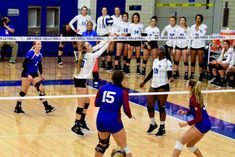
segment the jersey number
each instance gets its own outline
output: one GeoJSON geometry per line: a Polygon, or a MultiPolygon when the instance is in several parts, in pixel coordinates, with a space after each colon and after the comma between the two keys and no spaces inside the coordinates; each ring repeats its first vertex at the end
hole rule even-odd
{"type": "Polygon", "coordinates": [[[116,94],[116,92],[106,91],[104,91],[102,101],[104,103],[113,103],[114,101],[114,97],[116,94]]]}
{"type": "Polygon", "coordinates": [[[139,30],[135,30],[134,33],[135,34],[139,34],[139,30]]]}
{"type": "Polygon", "coordinates": [[[128,28],[124,28],[124,32],[128,32],[128,28]]]}
{"type": "Polygon", "coordinates": [[[158,70],[159,72],[158,68],[154,68],[154,72],[153,70],[154,74],[158,74],[158,70]]]}

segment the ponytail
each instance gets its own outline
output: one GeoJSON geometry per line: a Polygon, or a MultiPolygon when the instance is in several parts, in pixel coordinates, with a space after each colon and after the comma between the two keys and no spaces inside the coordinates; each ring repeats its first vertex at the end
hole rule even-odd
{"type": "Polygon", "coordinates": [[[84,41],[81,45],[81,51],[80,51],[78,59],[76,59],[75,72],[75,74],[79,74],[81,70],[82,64],[82,62],[86,53],[86,50],[85,43],[84,41]]]}
{"type": "Polygon", "coordinates": [[[203,99],[203,97],[201,91],[201,83],[199,81],[192,79],[189,81],[189,86],[193,87],[192,88],[192,94],[196,97],[196,101],[200,104],[201,108],[202,108],[204,104],[203,99]]]}

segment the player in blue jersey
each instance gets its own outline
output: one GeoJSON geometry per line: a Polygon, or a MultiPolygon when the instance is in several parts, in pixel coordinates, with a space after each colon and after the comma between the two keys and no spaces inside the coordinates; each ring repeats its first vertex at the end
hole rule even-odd
{"type": "Polygon", "coordinates": [[[189,108],[191,108],[187,111],[179,110],[178,113],[183,115],[184,114],[192,114],[194,118],[194,119],[188,122],[180,122],[178,126],[183,127],[190,125],[191,126],[189,130],[176,142],[175,148],[173,153],[173,157],[178,157],[180,154],[185,144],[188,148],[194,155],[198,157],[202,157],[203,156],[199,149],[194,145],[211,129],[211,123],[208,115],[204,105],[203,98],[201,92],[200,82],[196,80],[192,79],[191,78],[188,85],[191,95],[189,103],[189,108]]]}
{"type": "MultiPolygon", "coordinates": [[[[30,86],[30,83],[32,83],[37,90],[39,94],[39,96],[45,96],[45,90],[43,86],[42,82],[44,79],[42,65],[42,55],[40,51],[42,47],[41,41],[35,41],[32,47],[26,55],[23,64],[23,70],[21,76],[22,77],[21,90],[19,94],[23,98],[26,94],[30,86]]],[[[46,113],[54,112],[55,108],[48,104],[47,100],[43,99],[40,99],[42,102],[45,108],[46,113]]],[[[18,100],[15,109],[15,113],[22,114],[20,113],[24,113],[21,106],[22,100],[18,100]]]]}
{"type": "Polygon", "coordinates": [[[99,107],[99,111],[97,117],[96,123],[98,131],[99,143],[96,147],[95,157],[103,157],[104,153],[109,146],[109,143],[110,135],[111,133],[116,142],[118,146],[122,148],[125,152],[126,153],[126,157],[132,157],[131,151],[129,149],[126,142],[126,135],[121,118],[121,110],[120,112],[122,105],[126,115],[130,118],[134,118],[131,113],[131,111],[129,105],[129,96],[128,91],[123,88],[122,83],[124,75],[121,71],[118,70],[113,73],[112,78],[113,84],[107,84],[100,88],[96,96],[95,105],[97,107],[99,107]]]}

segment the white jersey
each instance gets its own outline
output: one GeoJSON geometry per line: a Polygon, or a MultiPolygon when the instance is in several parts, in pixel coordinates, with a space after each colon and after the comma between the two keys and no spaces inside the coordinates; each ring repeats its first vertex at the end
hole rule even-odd
{"type": "Polygon", "coordinates": [[[158,59],[154,59],[153,64],[152,71],[153,69],[153,75],[151,85],[151,87],[156,88],[157,88],[164,85],[168,84],[168,78],[167,71],[172,71],[172,64],[169,60],[165,58],[165,59],[160,60],[157,58],[158,59]]]}
{"type": "Polygon", "coordinates": [[[76,30],[73,25],[77,20],[77,28],[79,31],[78,30],[77,34],[82,35],[82,33],[86,31],[86,26],[88,21],[92,21],[93,25],[93,30],[96,26],[96,23],[92,20],[91,16],[87,15],[84,16],[80,14],[76,16],[69,22],[69,27],[70,25],[71,29],[75,31],[76,30]]]}
{"type": "Polygon", "coordinates": [[[78,79],[89,79],[92,72],[94,66],[96,62],[96,59],[107,49],[109,45],[108,41],[101,41],[100,43],[92,48],[93,52],[87,53],[85,55],[82,62],[81,70],[78,74],[74,74],[74,77],[78,79]]]}
{"type": "Polygon", "coordinates": [[[128,33],[129,25],[132,23],[128,22],[122,22],[124,21],[120,22],[120,24],[118,29],[118,33],[121,37],[122,35],[123,34],[127,34],[128,33]]]}
{"type": "Polygon", "coordinates": [[[153,27],[149,26],[145,28],[144,32],[148,34],[146,35],[150,37],[155,36],[160,36],[160,29],[157,27],[153,27]]]}
{"type": "Polygon", "coordinates": [[[137,37],[141,36],[141,32],[142,34],[144,30],[144,28],[143,24],[139,23],[138,24],[132,23],[129,25],[128,33],[130,33],[131,37],[137,37]]]}
{"type": "Polygon", "coordinates": [[[97,20],[97,34],[98,36],[102,36],[108,34],[109,34],[109,27],[105,25],[104,26],[103,20],[104,18],[108,16],[109,15],[106,16],[102,17],[104,16],[100,16],[97,20]]]}
{"type": "Polygon", "coordinates": [[[233,61],[234,63],[234,52],[233,48],[229,48],[225,53],[223,48],[222,51],[218,60],[216,61],[219,61],[225,64],[230,64],[229,67],[235,66],[234,65],[233,61]]]}
{"type": "Polygon", "coordinates": [[[176,40],[174,45],[174,49],[177,45],[177,47],[182,48],[190,48],[190,40],[182,40],[182,39],[191,37],[190,36],[190,29],[188,26],[186,30],[185,28],[179,26],[176,31],[176,37],[181,38],[181,40],[176,40]]]}
{"type": "MultiPolygon", "coordinates": [[[[203,24],[202,23],[199,27],[199,29],[197,32],[196,28],[196,24],[194,24],[193,26],[192,24],[190,31],[191,37],[198,37],[206,35],[207,29],[207,25],[203,24]]],[[[206,44],[205,40],[192,40],[191,47],[194,48],[203,48],[207,45],[206,44]]]]}
{"type": "MultiPolygon", "coordinates": [[[[166,33],[168,38],[173,37],[175,37],[176,33],[176,30],[180,27],[177,25],[176,24],[173,28],[171,25],[167,25],[163,30],[161,34],[161,36],[165,36],[166,33]]],[[[166,46],[173,47],[175,41],[173,40],[167,40],[166,44],[168,45],[166,46]]]]}
{"type": "Polygon", "coordinates": [[[118,34],[118,30],[119,26],[122,21],[122,16],[121,15],[118,17],[117,17],[114,15],[110,16],[113,18],[113,24],[110,29],[110,33],[113,34],[115,33],[118,34]]]}

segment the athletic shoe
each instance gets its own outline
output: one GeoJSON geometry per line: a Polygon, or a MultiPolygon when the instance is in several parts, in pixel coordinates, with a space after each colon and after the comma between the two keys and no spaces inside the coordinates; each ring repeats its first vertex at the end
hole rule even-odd
{"type": "Polygon", "coordinates": [[[216,77],[213,77],[212,79],[207,82],[210,84],[215,83],[216,77]]]}
{"type": "Polygon", "coordinates": [[[130,69],[128,68],[127,67],[125,72],[127,77],[131,76],[130,75],[130,69]]]}
{"type": "Polygon", "coordinates": [[[57,58],[57,61],[58,65],[63,65],[62,59],[61,58],[57,58]]]}
{"type": "Polygon", "coordinates": [[[155,135],[157,136],[161,136],[165,134],[166,132],[164,127],[160,127],[158,131],[155,135]]]}
{"type": "Polygon", "coordinates": [[[50,113],[55,111],[56,109],[56,108],[49,105],[46,109],[45,108],[46,113],[50,113]]]}
{"type": "Polygon", "coordinates": [[[189,74],[185,73],[184,78],[184,80],[188,80],[188,75],[189,74]]]}
{"type": "Polygon", "coordinates": [[[141,74],[140,69],[139,65],[138,67],[137,65],[137,71],[136,71],[139,76],[141,74]]]}
{"type": "Polygon", "coordinates": [[[81,123],[80,121],[81,128],[88,130],[90,130],[87,126],[86,121],[82,121],[81,123]]]}
{"type": "Polygon", "coordinates": [[[15,108],[14,112],[18,114],[24,114],[25,113],[22,109],[21,107],[15,107],[15,108]]]}
{"type": "Polygon", "coordinates": [[[17,62],[14,60],[9,60],[10,65],[11,64],[15,64],[17,62]]]}
{"type": "Polygon", "coordinates": [[[199,81],[203,82],[203,78],[202,73],[199,77],[199,81]]]}
{"type": "Polygon", "coordinates": [[[73,131],[73,132],[79,135],[83,136],[84,134],[81,129],[81,126],[75,125],[70,129],[73,131]]]}
{"type": "Polygon", "coordinates": [[[191,74],[190,77],[190,79],[194,79],[194,74],[191,74]]]}
{"type": "Polygon", "coordinates": [[[149,134],[159,126],[155,123],[154,125],[152,124],[150,124],[149,129],[147,131],[148,135],[149,134]]]}

